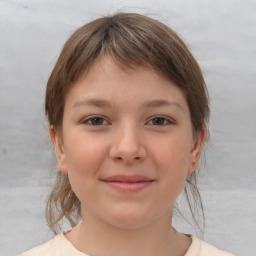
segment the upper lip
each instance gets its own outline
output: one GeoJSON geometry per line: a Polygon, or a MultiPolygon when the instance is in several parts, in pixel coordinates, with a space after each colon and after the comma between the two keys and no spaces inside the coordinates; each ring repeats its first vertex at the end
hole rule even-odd
{"type": "Polygon", "coordinates": [[[129,183],[136,182],[141,182],[145,181],[146,182],[153,181],[153,179],[143,176],[139,175],[115,175],[113,176],[112,176],[102,179],[103,181],[114,182],[125,182],[129,183]]]}

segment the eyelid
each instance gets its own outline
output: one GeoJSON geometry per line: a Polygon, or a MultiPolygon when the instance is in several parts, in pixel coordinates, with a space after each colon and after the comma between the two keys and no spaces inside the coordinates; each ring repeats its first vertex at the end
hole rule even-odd
{"type": "MultiPolygon", "coordinates": [[[[83,124],[89,125],[92,126],[100,126],[109,125],[111,124],[107,119],[106,117],[99,115],[90,115],[92,116],[87,116],[87,117],[82,119],[81,122],[83,124]],[[98,118],[103,120],[103,124],[93,125],[94,124],[89,124],[88,122],[96,118],[97,118],[98,118]]],[[[163,126],[172,125],[176,123],[175,120],[169,117],[164,116],[160,115],[155,115],[157,116],[150,117],[150,119],[145,123],[147,124],[155,126],[163,126]],[[163,119],[165,123],[165,124],[156,125],[152,124],[149,124],[150,121],[151,123],[154,119],[158,119],[156,118],[163,119]],[[166,123],[167,121],[167,125],[166,123]]]]}
{"type": "Polygon", "coordinates": [[[81,122],[83,124],[93,126],[100,126],[109,125],[110,123],[105,117],[98,115],[94,115],[90,116],[86,116],[88,117],[82,119],[81,122]],[[95,125],[91,124],[88,124],[88,122],[96,118],[103,119],[103,122],[107,122],[107,125],[106,123],[104,124],[95,125]]]}
{"type": "Polygon", "coordinates": [[[165,119],[163,120],[169,122],[166,124],[158,125],[150,124],[156,126],[161,126],[172,125],[176,123],[175,120],[169,117],[164,116],[160,115],[156,115],[156,116],[151,117],[149,121],[147,121],[147,124],[153,120],[158,118],[161,119],[165,119]]]}

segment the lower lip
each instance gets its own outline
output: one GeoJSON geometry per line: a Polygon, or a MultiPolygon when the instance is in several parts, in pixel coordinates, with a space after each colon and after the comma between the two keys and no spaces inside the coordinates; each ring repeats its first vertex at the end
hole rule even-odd
{"type": "Polygon", "coordinates": [[[117,190],[123,192],[137,192],[142,190],[146,188],[153,183],[153,181],[149,181],[133,182],[116,182],[110,181],[112,182],[104,181],[104,183],[117,190]]]}

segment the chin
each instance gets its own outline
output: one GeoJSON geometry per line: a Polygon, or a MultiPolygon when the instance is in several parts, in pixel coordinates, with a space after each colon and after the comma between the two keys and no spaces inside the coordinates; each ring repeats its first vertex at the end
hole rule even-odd
{"type": "Polygon", "coordinates": [[[108,220],[105,219],[108,223],[114,227],[122,229],[126,229],[129,230],[141,228],[146,226],[152,223],[159,217],[155,216],[149,216],[148,211],[144,212],[134,211],[128,210],[130,211],[124,211],[120,213],[115,212],[112,216],[109,216],[108,220]]]}

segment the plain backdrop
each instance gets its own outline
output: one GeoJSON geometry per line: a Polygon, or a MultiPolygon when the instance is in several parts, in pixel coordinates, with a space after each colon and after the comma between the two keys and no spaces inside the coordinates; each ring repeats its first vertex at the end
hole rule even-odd
{"type": "MultiPolygon", "coordinates": [[[[250,0],[139,0],[71,0],[0,0],[0,256],[15,255],[50,239],[54,235],[48,230],[44,217],[45,201],[54,177],[54,159],[48,133],[47,123],[44,116],[44,93],[47,80],[65,41],[76,28],[97,17],[120,10],[145,14],[161,20],[176,30],[186,42],[202,68],[209,90],[211,102],[210,140],[206,147],[206,165],[202,167],[200,185],[204,201],[206,216],[206,230],[202,238],[220,248],[241,256],[256,256],[255,242],[256,238],[256,169],[255,165],[256,151],[256,1],[250,0]]],[[[174,223],[181,231],[188,233],[194,232],[192,227],[188,225],[180,218],[175,218],[174,223]]]]}

